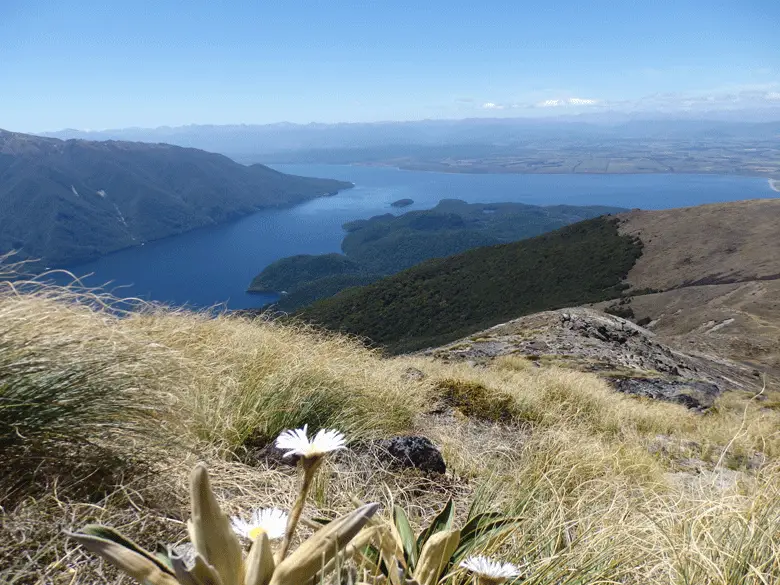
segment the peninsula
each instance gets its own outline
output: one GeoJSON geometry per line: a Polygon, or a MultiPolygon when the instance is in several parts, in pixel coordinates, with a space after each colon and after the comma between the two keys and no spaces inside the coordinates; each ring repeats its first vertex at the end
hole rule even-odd
{"type": "Polygon", "coordinates": [[[537,236],[570,224],[602,215],[623,212],[622,208],[607,206],[578,206],[560,205],[543,207],[518,203],[469,203],[455,199],[444,199],[433,209],[407,212],[397,217],[389,213],[362,220],[351,221],[342,226],[346,232],[341,248],[344,254],[302,255],[283,258],[269,265],[253,279],[247,292],[260,293],[286,291],[290,293],[274,305],[284,311],[294,310],[320,299],[331,296],[346,288],[366,285],[432,258],[442,258],[478,247],[502,244],[537,236]]]}

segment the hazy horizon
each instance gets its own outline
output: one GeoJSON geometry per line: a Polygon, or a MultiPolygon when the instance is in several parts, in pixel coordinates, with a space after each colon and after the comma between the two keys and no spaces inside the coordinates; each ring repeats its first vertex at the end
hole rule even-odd
{"type": "Polygon", "coordinates": [[[685,0],[624,4],[563,1],[531,10],[515,2],[500,0],[479,4],[436,0],[423,4],[404,1],[381,6],[343,0],[328,4],[298,1],[267,5],[247,2],[115,2],[83,0],[77,6],[35,0],[0,4],[0,127],[15,131],[41,133],[64,129],[95,130],[197,125],[327,124],[481,118],[543,118],[582,114],[706,117],[712,115],[780,117],[780,43],[776,31],[780,5],[766,0],[750,0],[714,5],[710,2],[685,0]]]}
{"type": "Polygon", "coordinates": [[[630,111],[626,112],[611,110],[595,113],[569,114],[553,114],[535,117],[527,116],[484,117],[480,116],[462,117],[406,119],[392,120],[381,119],[364,121],[348,121],[322,122],[318,121],[300,122],[293,122],[286,120],[259,123],[243,122],[221,124],[205,122],[174,125],[112,127],[108,128],[85,128],[61,127],[42,130],[23,130],[7,128],[2,129],[17,132],[44,135],[55,135],[68,132],[91,133],[104,133],[133,130],[145,131],[186,129],[190,128],[289,127],[326,127],[358,125],[400,125],[422,123],[448,123],[466,122],[485,123],[496,122],[519,123],[526,122],[541,126],[548,124],[585,124],[595,126],[618,126],[631,122],[674,121],[738,123],[755,124],[780,122],[780,104],[776,107],[767,107],[748,110],[710,110],[698,112],[683,110],[670,112],[656,111],[630,111]]]}

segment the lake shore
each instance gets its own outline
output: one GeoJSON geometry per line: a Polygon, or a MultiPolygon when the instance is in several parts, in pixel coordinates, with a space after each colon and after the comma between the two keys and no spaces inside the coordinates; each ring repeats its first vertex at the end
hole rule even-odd
{"type": "MultiPolygon", "coordinates": [[[[476,168],[470,167],[442,167],[437,165],[417,164],[399,164],[395,162],[369,161],[371,162],[337,163],[275,163],[279,167],[307,164],[340,167],[375,168],[424,173],[456,175],[511,175],[550,176],[580,175],[588,176],[637,176],[660,175],[702,176],[721,177],[738,177],[760,179],[767,178],[765,173],[715,171],[709,170],[688,170],[682,171],[666,169],[650,170],[627,169],[623,170],[603,170],[573,171],[569,169],[538,169],[534,170],[528,169],[516,170],[503,167],[476,168]]],[[[780,189],[780,179],[769,179],[771,188],[773,180],[776,186],[773,190],[780,189]]],[[[274,164],[268,163],[273,169],[274,164]]]]}

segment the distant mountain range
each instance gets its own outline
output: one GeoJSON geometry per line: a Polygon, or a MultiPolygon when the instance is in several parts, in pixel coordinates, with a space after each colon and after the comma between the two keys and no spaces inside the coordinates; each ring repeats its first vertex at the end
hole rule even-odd
{"type": "Polygon", "coordinates": [[[123,140],[167,143],[219,152],[235,157],[246,157],[253,162],[283,162],[287,154],[296,151],[342,149],[362,150],[416,146],[491,145],[496,147],[562,139],[568,142],[584,139],[707,139],[721,138],[771,140],[780,136],[780,108],[773,108],[760,115],[754,112],[748,117],[736,113],[724,118],[724,112],[712,112],[712,119],[686,119],[681,115],[649,118],[647,114],[598,114],[541,119],[525,118],[479,118],[456,120],[427,120],[403,122],[349,123],[331,124],[296,124],[286,123],[259,125],[198,125],[151,128],[129,128],[95,131],[86,131],[70,129],[47,133],[43,135],[62,139],[123,140]]]}
{"type": "Polygon", "coordinates": [[[85,261],[109,252],[193,229],[234,219],[262,208],[286,206],[351,187],[349,183],[327,179],[316,179],[287,175],[258,164],[245,167],[222,155],[172,145],[108,141],[100,142],[46,138],[0,130],[0,255],[16,249],[16,259],[41,259],[41,268],[85,261]]]}

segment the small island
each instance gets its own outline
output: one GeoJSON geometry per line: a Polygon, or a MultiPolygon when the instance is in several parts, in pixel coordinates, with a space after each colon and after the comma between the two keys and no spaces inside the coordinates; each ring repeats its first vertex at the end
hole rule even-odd
{"type": "Polygon", "coordinates": [[[409,206],[413,204],[415,202],[411,199],[407,198],[403,198],[391,203],[391,206],[397,208],[401,208],[409,206]]]}

